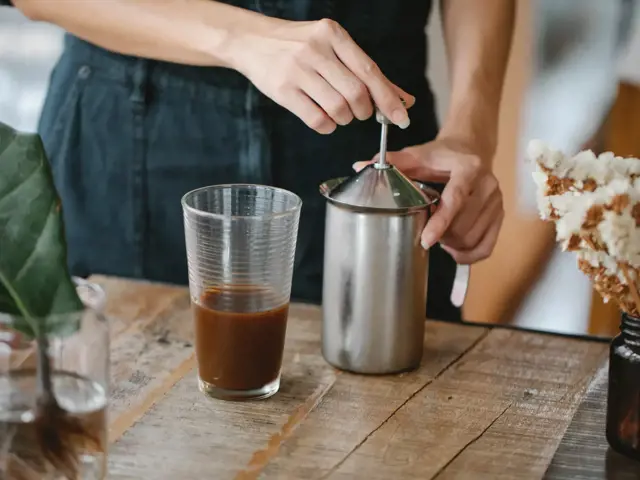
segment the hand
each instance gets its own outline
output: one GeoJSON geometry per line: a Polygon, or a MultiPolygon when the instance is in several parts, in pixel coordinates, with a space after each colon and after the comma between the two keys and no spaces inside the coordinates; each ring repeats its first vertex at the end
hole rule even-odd
{"type": "MultiPolygon", "coordinates": [[[[422,245],[426,250],[439,241],[445,250],[450,253],[458,264],[471,264],[488,257],[494,249],[504,216],[502,194],[496,178],[478,155],[461,142],[445,139],[438,139],[434,141],[387,154],[388,160],[409,177],[417,181],[447,182],[442,194],[439,207],[427,224],[422,234],[422,245]]],[[[371,162],[357,162],[354,167],[357,171],[371,162]]]]}
{"type": "Polygon", "coordinates": [[[238,57],[233,66],[250,80],[257,88],[276,102],[291,111],[317,132],[324,134],[332,133],[338,125],[346,125],[354,119],[364,120],[370,117],[374,110],[374,103],[392,121],[401,128],[409,127],[408,108],[415,103],[415,98],[392,83],[384,76],[372,59],[367,56],[340,25],[331,20],[324,20],[308,22],[293,22],[271,19],[269,30],[255,33],[240,40],[238,57]]]}

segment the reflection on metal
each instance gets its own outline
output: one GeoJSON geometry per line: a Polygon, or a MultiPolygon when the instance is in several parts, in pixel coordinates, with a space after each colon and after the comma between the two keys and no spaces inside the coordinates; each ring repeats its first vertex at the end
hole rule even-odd
{"type": "Polygon", "coordinates": [[[396,214],[416,211],[435,204],[439,197],[438,192],[419,182],[413,182],[393,166],[385,169],[378,169],[371,163],[354,176],[329,180],[320,186],[320,192],[332,203],[353,210],[363,209],[372,212],[378,210],[383,212],[396,214]]]}

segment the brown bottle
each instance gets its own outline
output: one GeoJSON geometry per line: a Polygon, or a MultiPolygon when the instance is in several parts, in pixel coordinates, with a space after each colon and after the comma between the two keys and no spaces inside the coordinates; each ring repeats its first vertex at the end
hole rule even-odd
{"type": "Polygon", "coordinates": [[[620,334],[613,339],[610,348],[610,358],[608,392],[606,434],[607,440],[612,449],[626,456],[640,461],[640,319],[623,313],[620,329],[620,334]]]}

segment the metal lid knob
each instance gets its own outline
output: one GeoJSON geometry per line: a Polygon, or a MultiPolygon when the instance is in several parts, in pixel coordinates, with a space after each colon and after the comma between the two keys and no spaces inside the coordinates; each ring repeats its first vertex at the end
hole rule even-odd
{"type": "MultiPolygon", "coordinates": [[[[383,125],[389,125],[393,123],[383,114],[377,106],[375,108],[375,117],[377,122],[383,125]]],[[[404,99],[400,99],[403,106],[406,107],[406,102],[404,99]]]]}
{"type": "Polygon", "coordinates": [[[383,125],[388,125],[392,123],[379,109],[377,106],[375,110],[375,115],[377,122],[383,125]]]}

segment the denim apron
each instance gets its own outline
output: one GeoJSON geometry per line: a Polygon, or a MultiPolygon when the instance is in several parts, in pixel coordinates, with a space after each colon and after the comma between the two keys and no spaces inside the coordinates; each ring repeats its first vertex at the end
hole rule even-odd
{"type": "MultiPolygon", "coordinates": [[[[352,174],[351,166],[355,161],[370,159],[378,151],[380,126],[373,120],[353,123],[326,136],[315,133],[293,115],[260,93],[247,79],[228,69],[185,66],[115,54],[67,34],[63,53],[54,70],[39,126],[62,200],[69,248],[68,263],[73,274],[83,276],[96,273],[182,284],[188,283],[180,197],[186,192],[206,185],[243,182],[274,185],[297,193],[303,201],[292,292],[293,300],[321,303],[325,203],[317,188],[325,179],[352,174]]],[[[341,23],[391,80],[418,98],[410,113],[412,125],[408,130],[392,129],[388,147],[393,150],[431,140],[438,133],[433,100],[426,78],[426,40],[424,31],[430,8],[429,0],[235,0],[226,2],[268,15],[293,20],[332,18],[341,23]]],[[[437,246],[431,252],[428,315],[433,318],[458,319],[461,313],[448,301],[456,264],[437,246]]]]}

